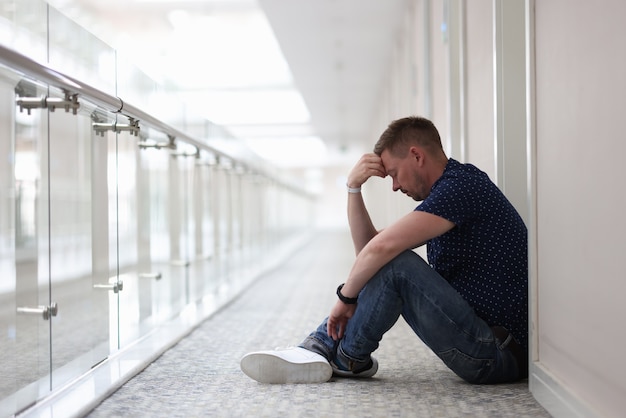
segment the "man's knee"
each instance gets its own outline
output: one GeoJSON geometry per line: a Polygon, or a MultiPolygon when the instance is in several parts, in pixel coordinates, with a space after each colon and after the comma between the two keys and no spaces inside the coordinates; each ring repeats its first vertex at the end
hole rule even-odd
{"type": "Polygon", "coordinates": [[[409,250],[405,250],[386,264],[369,280],[366,286],[370,288],[386,285],[393,281],[408,276],[404,273],[413,271],[415,265],[421,261],[423,261],[420,256],[409,250]]]}
{"type": "Polygon", "coordinates": [[[419,255],[414,252],[410,250],[405,250],[398,255],[385,265],[380,271],[386,271],[390,270],[398,275],[398,273],[409,272],[415,272],[420,265],[430,268],[430,267],[419,255]]]}

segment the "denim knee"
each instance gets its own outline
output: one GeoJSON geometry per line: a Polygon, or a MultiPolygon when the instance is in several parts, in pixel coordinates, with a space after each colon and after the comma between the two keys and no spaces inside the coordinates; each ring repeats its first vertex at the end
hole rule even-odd
{"type": "Polygon", "coordinates": [[[416,253],[410,250],[405,250],[390,261],[379,270],[366,285],[366,287],[374,287],[375,283],[381,281],[386,282],[391,281],[395,282],[399,280],[409,279],[418,271],[418,267],[425,267],[431,270],[431,267],[416,253]]]}

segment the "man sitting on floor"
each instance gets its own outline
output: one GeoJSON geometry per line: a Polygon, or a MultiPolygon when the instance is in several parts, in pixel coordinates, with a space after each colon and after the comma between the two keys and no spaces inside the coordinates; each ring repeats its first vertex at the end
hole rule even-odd
{"type": "Polygon", "coordinates": [[[470,164],[463,164],[445,155],[437,129],[429,120],[418,117],[409,117],[393,121],[377,141],[373,153],[363,155],[348,176],[348,220],[357,256],[347,280],[336,289],[338,300],[325,320],[297,348],[249,353],[241,359],[241,370],[250,377],[263,383],[318,383],[328,381],[333,375],[347,377],[372,377],[378,369],[378,362],[371,355],[378,347],[384,333],[390,329],[401,315],[417,335],[451,370],[468,382],[485,384],[516,381],[527,377],[528,328],[527,230],[519,214],[486,174],[470,164]],[[415,209],[381,232],[374,228],[360,192],[362,185],[372,176],[393,178],[393,191],[399,190],[420,203],[415,209]],[[428,263],[411,250],[427,243],[428,263]]]}

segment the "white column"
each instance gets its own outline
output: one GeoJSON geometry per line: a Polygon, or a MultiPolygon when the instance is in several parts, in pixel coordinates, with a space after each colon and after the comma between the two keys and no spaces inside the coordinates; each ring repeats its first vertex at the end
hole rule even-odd
{"type": "Polygon", "coordinates": [[[516,208],[527,224],[529,219],[528,210],[526,136],[526,76],[525,53],[525,0],[494,0],[494,115],[496,183],[516,208]]]}
{"type": "Polygon", "coordinates": [[[465,0],[450,0],[446,2],[447,15],[445,16],[447,29],[448,77],[448,140],[450,156],[461,161],[465,161],[465,139],[466,135],[465,118],[465,0]]]}

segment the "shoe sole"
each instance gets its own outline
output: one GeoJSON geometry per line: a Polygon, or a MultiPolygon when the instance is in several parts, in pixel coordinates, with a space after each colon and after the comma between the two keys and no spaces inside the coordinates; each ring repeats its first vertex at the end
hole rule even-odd
{"type": "Polygon", "coordinates": [[[253,353],[243,357],[240,363],[241,370],[249,377],[261,383],[281,384],[290,383],[320,383],[327,382],[332,376],[332,368],[328,363],[319,361],[304,363],[293,363],[277,356],[264,353],[253,353]]]}

